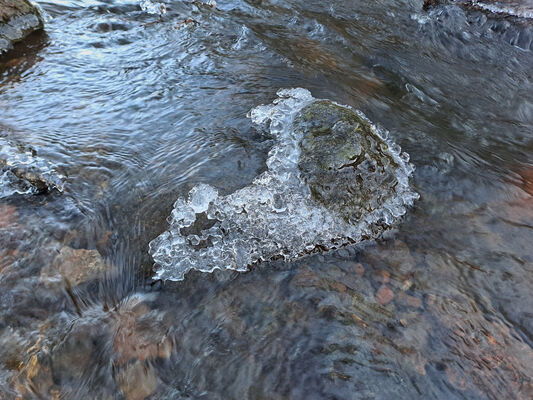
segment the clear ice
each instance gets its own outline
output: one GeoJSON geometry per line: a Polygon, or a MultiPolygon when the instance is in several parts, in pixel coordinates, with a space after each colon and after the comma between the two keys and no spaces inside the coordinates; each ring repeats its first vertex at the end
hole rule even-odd
{"type": "Polygon", "coordinates": [[[162,16],[162,15],[166,14],[166,8],[165,4],[162,3],[149,0],[141,0],[140,2],[140,6],[142,10],[142,11],[146,12],[150,14],[154,14],[162,16]]]}
{"type": "MultiPolygon", "coordinates": [[[[315,199],[301,171],[301,144],[305,132],[294,128],[295,118],[304,107],[318,102],[307,89],[280,89],[277,99],[271,104],[258,106],[250,111],[249,116],[254,123],[267,129],[276,141],[268,155],[267,170],[255,178],[251,184],[227,196],[220,196],[216,189],[206,184],[197,185],[189,193],[187,198],[179,198],[175,203],[170,220],[170,228],[150,243],[150,252],[155,262],[157,277],[164,280],[182,280],[187,272],[193,269],[205,272],[211,272],[216,269],[230,269],[244,272],[254,263],[276,259],[291,260],[310,252],[333,249],[348,244],[375,237],[395,223],[419,196],[409,187],[409,177],[413,170],[407,154],[401,152],[400,148],[388,139],[387,132],[374,126],[361,112],[330,102],[338,108],[357,113],[358,117],[365,121],[375,139],[381,143],[380,151],[393,161],[383,166],[396,181],[383,189],[379,202],[374,197],[368,200],[373,206],[353,214],[358,218],[349,218],[315,199]]],[[[375,185],[379,180],[370,179],[362,184],[375,185]]],[[[362,165],[368,164],[368,158],[362,165]]]]}
{"type": "Polygon", "coordinates": [[[29,148],[11,143],[5,138],[0,136],[0,198],[10,196],[14,194],[34,194],[47,191],[54,189],[62,192],[64,177],[56,172],[52,164],[38,156],[35,151],[29,148]]]}

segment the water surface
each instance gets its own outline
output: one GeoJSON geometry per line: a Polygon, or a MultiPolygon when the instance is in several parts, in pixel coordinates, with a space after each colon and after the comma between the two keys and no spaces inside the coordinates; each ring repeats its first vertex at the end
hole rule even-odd
{"type": "Polygon", "coordinates": [[[0,398],[251,399],[371,399],[410,398],[465,399],[530,399],[533,395],[533,254],[530,247],[533,239],[533,56],[529,26],[494,20],[481,13],[444,5],[424,12],[420,1],[219,1],[217,8],[171,1],[163,18],[142,12],[137,1],[39,1],[48,16],[46,32],[35,34],[0,61],[0,136],[33,149],[64,178],[64,192],[45,195],[11,194],[0,197],[0,398]],[[279,88],[306,87],[317,98],[328,98],[361,110],[374,122],[390,131],[391,138],[410,154],[415,170],[411,184],[421,196],[397,230],[376,241],[369,241],[325,254],[315,254],[290,263],[264,263],[247,272],[189,273],[183,283],[152,282],[148,243],[166,229],[173,202],[198,183],[208,183],[224,195],[244,187],[263,171],[272,140],[257,131],[245,114],[255,106],[272,102],[279,88]],[[93,276],[80,272],[74,281],[48,279],[56,261],[68,259],[72,270],[98,258],[93,276]]]}

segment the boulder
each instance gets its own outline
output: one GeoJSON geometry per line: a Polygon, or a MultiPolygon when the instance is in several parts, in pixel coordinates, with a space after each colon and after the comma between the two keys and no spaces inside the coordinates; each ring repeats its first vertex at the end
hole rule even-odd
{"type": "Polygon", "coordinates": [[[0,0],[0,54],[12,48],[13,43],[20,41],[31,33],[44,27],[43,20],[37,7],[27,0],[0,0]]]}
{"type": "Polygon", "coordinates": [[[394,193],[394,189],[398,182],[395,172],[398,165],[389,149],[389,144],[382,138],[378,136],[368,120],[362,118],[356,111],[327,100],[319,100],[302,109],[296,117],[294,124],[296,133],[302,136],[300,144],[301,152],[299,160],[299,168],[303,179],[309,186],[314,200],[340,215],[348,222],[357,223],[363,215],[371,212],[381,206],[394,193]]]}

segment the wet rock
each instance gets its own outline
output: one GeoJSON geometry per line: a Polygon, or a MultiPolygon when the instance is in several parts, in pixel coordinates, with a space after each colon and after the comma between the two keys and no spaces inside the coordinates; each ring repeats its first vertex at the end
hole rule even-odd
{"type": "Polygon", "coordinates": [[[53,190],[63,191],[63,177],[59,174],[55,172],[53,166],[47,161],[38,156],[36,150],[28,146],[16,143],[13,143],[2,136],[5,132],[0,128],[0,187],[2,187],[2,191],[0,191],[0,197],[4,197],[8,194],[18,193],[23,194],[27,193],[40,194],[47,193],[53,190]],[[3,187],[12,187],[12,191],[4,193],[7,190],[3,187]]]}
{"type": "Polygon", "coordinates": [[[503,17],[508,16],[526,18],[533,18],[533,3],[527,0],[484,0],[480,1],[476,0],[424,0],[423,9],[427,10],[438,5],[453,4],[457,5],[466,9],[477,10],[482,11],[493,16],[498,16],[503,17]]]}
{"type": "Polygon", "coordinates": [[[29,0],[0,0],[0,54],[10,49],[14,43],[23,39],[31,33],[36,30],[42,29],[44,25],[39,11],[29,0]]]}
{"type": "Polygon", "coordinates": [[[377,135],[368,121],[349,108],[339,106],[329,101],[317,101],[301,110],[294,122],[295,131],[304,137],[300,143],[301,152],[299,166],[303,179],[310,187],[312,197],[326,208],[332,209],[349,222],[359,221],[364,215],[382,206],[393,193],[398,179],[394,172],[399,165],[389,151],[389,144],[377,135]]]}
{"type": "Polygon", "coordinates": [[[74,286],[96,279],[104,277],[106,273],[112,272],[112,268],[104,262],[97,250],[75,249],[68,247],[62,247],[52,263],[44,268],[41,272],[40,281],[48,285],[53,285],[62,284],[65,279],[69,285],[74,286]]]}
{"type": "Polygon", "coordinates": [[[389,303],[393,300],[394,296],[393,290],[384,285],[379,288],[379,289],[376,294],[376,298],[377,302],[381,305],[385,305],[389,303]]]}
{"type": "Polygon", "coordinates": [[[268,169],[254,179],[251,184],[226,196],[220,196],[217,190],[209,185],[201,184],[194,187],[186,198],[179,198],[174,205],[170,229],[150,243],[150,252],[156,264],[157,277],[161,279],[180,280],[192,269],[209,272],[219,269],[245,271],[257,262],[281,259],[293,260],[309,253],[334,249],[377,236],[394,225],[419,196],[409,187],[409,177],[413,170],[407,154],[387,138],[387,132],[375,126],[360,112],[327,100],[316,100],[306,89],[288,89],[278,91],[279,98],[269,105],[258,106],[250,112],[250,118],[261,129],[270,129],[270,133],[276,140],[266,162],[268,169]]]}
{"type": "Polygon", "coordinates": [[[375,280],[378,282],[382,283],[386,283],[390,282],[390,274],[388,271],[384,270],[379,270],[375,276],[375,280]]]}
{"type": "Polygon", "coordinates": [[[143,400],[150,396],[157,390],[158,382],[158,378],[155,370],[151,365],[136,361],[117,373],[116,380],[119,386],[127,400],[143,400]]]}
{"type": "Polygon", "coordinates": [[[158,358],[169,358],[173,349],[173,344],[171,339],[168,334],[169,324],[165,321],[164,316],[156,311],[152,311],[141,299],[134,296],[122,305],[120,311],[113,316],[117,317],[112,322],[111,327],[113,334],[113,345],[116,355],[114,363],[117,365],[123,365],[132,360],[141,360],[139,361],[152,360],[158,358]]]}

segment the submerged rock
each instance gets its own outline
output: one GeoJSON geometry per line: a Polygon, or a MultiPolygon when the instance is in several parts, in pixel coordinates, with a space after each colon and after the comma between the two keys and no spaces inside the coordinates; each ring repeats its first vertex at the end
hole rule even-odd
{"type": "Polygon", "coordinates": [[[170,229],[150,243],[150,251],[156,263],[158,278],[180,281],[190,269],[208,272],[218,269],[231,269],[243,271],[256,262],[281,258],[291,260],[310,252],[333,249],[351,243],[378,236],[383,230],[393,226],[418,196],[410,187],[408,181],[413,169],[408,162],[408,156],[387,138],[386,132],[375,127],[362,113],[326,100],[316,100],[305,88],[278,91],[278,97],[271,105],[259,106],[249,113],[253,122],[268,129],[276,141],[266,162],[268,168],[249,185],[227,196],[220,196],[215,188],[204,184],[197,186],[191,190],[187,199],[177,199],[172,215],[170,229]]]}
{"type": "Polygon", "coordinates": [[[75,286],[96,279],[104,277],[106,273],[110,273],[113,269],[106,264],[97,250],[78,249],[74,249],[70,247],[63,247],[57,255],[51,265],[47,265],[41,272],[40,281],[44,283],[48,286],[58,284],[62,285],[65,279],[70,285],[75,286]]]}
{"type": "Polygon", "coordinates": [[[31,33],[36,30],[42,29],[44,25],[42,18],[37,8],[29,0],[0,0],[0,54],[12,48],[13,43],[17,42],[23,39],[31,33]]]}

